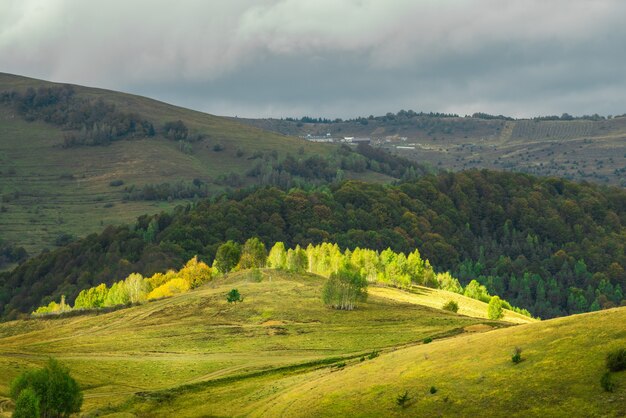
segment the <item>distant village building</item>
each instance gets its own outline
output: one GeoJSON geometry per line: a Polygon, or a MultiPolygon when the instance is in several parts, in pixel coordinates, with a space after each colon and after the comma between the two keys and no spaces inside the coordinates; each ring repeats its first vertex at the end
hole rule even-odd
{"type": "Polygon", "coordinates": [[[360,143],[364,143],[368,144],[371,142],[371,138],[367,137],[344,137],[343,142],[356,144],[360,143]]]}
{"type": "Polygon", "coordinates": [[[308,141],[315,142],[330,143],[334,142],[334,140],[329,132],[325,135],[314,135],[308,134],[302,138],[308,141]]]}

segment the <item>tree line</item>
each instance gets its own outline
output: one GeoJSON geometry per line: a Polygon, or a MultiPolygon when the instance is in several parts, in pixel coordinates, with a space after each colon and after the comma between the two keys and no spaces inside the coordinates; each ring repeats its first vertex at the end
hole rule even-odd
{"type": "MultiPolygon", "coordinates": [[[[493,300],[486,287],[473,280],[465,288],[448,272],[436,273],[429,261],[423,258],[417,249],[408,254],[387,249],[381,252],[372,249],[358,248],[341,250],[336,243],[309,244],[305,249],[299,246],[287,249],[283,242],[276,242],[268,253],[264,243],[256,237],[247,240],[242,244],[230,240],[219,246],[211,267],[194,256],[178,271],[170,270],[147,277],[135,272],[119,282],[114,282],[109,288],[105,282],[81,291],[71,306],[65,302],[65,296],[61,297],[61,303],[51,302],[34,310],[33,315],[57,314],[77,310],[93,309],[135,304],[170,296],[188,291],[209,281],[217,275],[245,269],[269,268],[299,273],[312,273],[328,278],[323,290],[323,299],[326,304],[338,309],[352,310],[357,302],[365,298],[368,283],[407,289],[415,285],[420,285],[454,292],[488,303],[493,300]]],[[[499,306],[530,316],[528,311],[513,307],[509,303],[498,298],[499,306]]]]}
{"type": "Polygon", "coordinates": [[[230,240],[242,243],[254,235],[267,245],[280,241],[290,248],[335,241],[342,249],[368,248],[379,251],[388,249],[409,254],[416,248],[442,272],[449,271],[466,287],[473,279],[490,291],[542,318],[613,307],[623,303],[626,259],[626,190],[550,178],[544,179],[522,174],[482,170],[426,176],[394,185],[379,185],[348,181],[307,191],[296,189],[285,191],[272,187],[235,191],[177,208],[174,212],[140,217],[134,225],[113,227],[27,261],[13,271],[0,275],[0,309],[5,317],[15,317],[64,294],[73,299],[83,289],[140,271],[150,275],[179,265],[197,254],[203,261],[212,262],[220,245],[230,240]]]}

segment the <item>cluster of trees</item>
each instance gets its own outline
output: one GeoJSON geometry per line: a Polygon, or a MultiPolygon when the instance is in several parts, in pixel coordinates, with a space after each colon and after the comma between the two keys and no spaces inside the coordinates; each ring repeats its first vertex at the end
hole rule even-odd
{"type": "Polygon", "coordinates": [[[493,115],[481,112],[476,112],[471,115],[472,118],[490,120],[505,120],[510,121],[514,120],[514,118],[505,116],[503,115],[493,115]]]}
{"type": "Polygon", "coordinates": [[[554,115],[533,117],[532,119],[538,121],[560,121],[585,120],[598,121],[607,119],[607,117],[601,116],[597,114],[577,116],[573,116],[567,113],[564,113],[560,116],[554,115]]]}
{"type": "Polygon", "coordinates": [[[204,198],[209,196],[209,185],[200,179],[195,179],[192,181],[184,181],[182,180],[172,183],[167,182],[158,184],[147,184],[140,187],[133,185],[125,187],[124,192],[124,200],[146,200],[150,201],[154,200],[169,201],[179,199],[204,198]]]}
{"type": "Polygon", "coordinates": [[[79,385],[71,376],[67,368],[51,357],[43,369],[29,370],[25,371],[12,381],[10,387],[10,395],[16,405],[12,417],[26,418],[46,417],[68,417],[80,411],[83,401],[83,395],[79,385]]]}
{"type": "Polygon", "coordinates": [[[202,141],[206,136],[200,133],[192,134],[189,129],[181,119],[176,121],[171,121],[167,122],[162,126],[161,131],[162,135],[166,138],[172,140],[186,142],[202,141]]]}
{"type": "MultiPolygon", "coordinates": [[[[53,302],[34,311],[35,315],[67,312],[71,310],[110,307],[139,303],[188,291],[208,281],[216,274],[225,274],[233,271],[266,267],[300,273],[309,272],[329,279],[323,289],[323,299],[326,304],[339,309],[352,310],[358,302],[366,297],[368,282],[410,289],[411,285],[421,285],[450,291],[486,302],[493,302],[493,298],[484,286],[473,280],[465,288],[449,273],[436,273],[428,261],[422,258],[418,250],[406,254],[388,249],[381,252],[375,250],[359,248],[341,250],[337,244],[324,243],[286,249],[284,242],[276,242],[268,253],[265,245],[258,237],[247,239],[243,245],[230,240],[218,246],[212,267],[194,257],[178,272],[170,270],[166,273],[157,273],[150,277],[144,277],[138,273],[132,273],[125,279],[113,284],[110,288],[104,283],[81,291],[76,298],[72,307],[66,304],[63,295],[60,303],[53,302]]],[[[509,303],[496,297],[500,306],[530,316],[528,311],[512,307],[509,303]]]]}
{"type": "Polygon", "coordinates": [[[179,265],[197,254],[202,260],[213,260],[220,245],[229,240],[243,242],[253,235],[266,244],[282,241],[289,248],[334,241],[342,248],[368,248],[380,251],[387,249],[408,254],[416,248],[441,271],[449,271],[466,287],[473,280],[513,304],[529,310],[534,316],[551,317],[622,304],[626,280],[626,190],[552,179],[542,179],[523,174],[483,170],[433,175],[388,186],[349,181],[308,191],[294,189],[287,192],[274,188],[236,191],[179,208],[172,213],[141,217],[135,225],[114,227],[26,261],[12,272],[0,274],[0,309],[5,316],[15,317],[53,299],[43,299],[50,295],[58,300],[63,293],[71,300],[83,289],[140,271],[150,274],[179,265]]]}
{"type": "Polygon", "coordinates": [[[299,118],[295,118],[289,117],[284,119],[287,121],[303,123],[332,124],[331,123],[355,122],[363,124],[367,124],[368,121],[384,121],[382,122],[397,120],[410,119],[418,117],[433,118],[458,118],[459,114],[453,114],[437,112],[416,112],[410,109],[406,110],[402,109],[396,113],[389,112],[382,116],[377,116],[371,115],[367,117],[358,117],[350,119],[340,119],[342,118],[331,119],[320,117],[312,117],[306,116],[299,118]]]}
{"type": "Polygon", "coordinates": [[[172,296],[176,294],[183,293],[208,281],[213,277],[213,270],[205,263],[195,257],[189,260],[179,271],[169,270],[164,273],[156,273],[150,277],[144,277],[138,273],[132,273],[124,279],[114,283],[109,287],[104,283],[81,291],[76,298],[73,306],[66,304],[64,295],[59,303],[52,301],[47,306],[42,306],[33,311],[33,315],[38,315],[58,314],[78,310],[86,310],[137,304],[156,299],[172,296]]]}
{"type": "Polygon", "coordinates": [[[367,282],[359,270],[353,265],[346,263],[340,267],[337,271],[332,273],[323,288],[322,295],[322,299],[325,304],[335,309],[346,310],[353,310],[358,302],[367,300],[367,282]]]}
{"type": "Polygon", "coordinates": [[[38,89],[28,88],[25,92],[11,91],[0,92],[0,101],[11,105],[28,121],[40,120],[72,131],[65,136],[63,147],[69,147],[80,145],[105,145],[113,141],[126,138],[151,137],[155,135],[155,130],[153,124],[135,114],[118,111],[113,104],[107,103],[100,99],[95,100],[76,97],[73,86],[67,85],[56,87],[42,87],[38,89]]]}
{"type": "MultiPolygon", "coordinates": [[[[348,171],[360,173],[368,170],[384,174],[399,179],[413,179],[425,174],[429,171],[422,165],[391,154],[366,144],[359,144],[355,151],[346,145],[341,146],[336,154],[329,157],[315,156],[304,158],[298,158],[288,154],[282,161],[267,159],[258,162],[246,171],[246,176],[257,180],[258,185],[270,185],[279,187],[287,190],[293,187],[307,188],[344,180],[345,172],[348,171]]],[[[238,187],[243,184],[243,179],[239,176],[230,176],[223,177],[218,183],[238,187]]]]}
{"type": "Polygon", "coordinates": [[[0,270],[5,264],[15,263],[19,263],[27,259],[28,255],[27,251],[23,247],[19,247],[9,243],[3,242],[0,238],[0,270]]]}

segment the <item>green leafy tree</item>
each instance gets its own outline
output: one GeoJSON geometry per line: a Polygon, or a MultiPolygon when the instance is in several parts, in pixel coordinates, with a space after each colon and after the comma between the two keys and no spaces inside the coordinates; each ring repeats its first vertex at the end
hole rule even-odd
{"type": "Polygon", "coordinates": [[[238,264],[241,257],[241,246],[237,243],[230,240],[225,243],[219,246],[216,254],[213,266],[221,273],[225,274],[231,271],[238,264]]]}
{"type": "Polygon", "coordinates": [[[307,271],[308,267],[308,258],[306,252],[298,244],[295,249],[289,249],[287,253],[286,262],[286,267],[289,271],[302,273],[307,271]]]}
{"type": "Polygon", "coordinates": [[[35,392],[32,388],[28,387],[21,391],[18,396],[15,404],[15,408],[12,417],[15,418],[32,418],[40,416],[39,399],[35,392]]]}
{"type": "Polygon", "coordinates": [[[195,288],[209,281],[212,276],[212,269],[205,263],[198,260],[197,256],[195,256],[189,260],[182,269],[178,271],[177,277],[186,280],[189,284],[190,288],[195,288]]]}
{"type": "Polygon", "coordinates": [[[495,320],[502,318],[504,314],[502,300],[497,296],[493,296],[489,302],[488,309],[488,318],[495,320]]]}
{"type": "Polygon", "coordinates": [[[243,300],[238,290],[239,289],[231,289],[231,290],[227,295],[227,299],[228,303],[233,303],[242,302],[243,300]]]}
{"type": "Polygon", "coordinates": [[[454,313],[458,312],[459,308],[459,306],[457,302],[453,300],[450,300],[444,304],[442,308],[443,309],[454,313]]]}
{"type": "Polygon", "coordinates": [[[482,301],[488,303],[490,302],[491,298],[486,288],[477,281],[473,280],[465,287],[464,294],[465,296],[482,301]]]}
{"type": "Polygon", "coordinates": [[[329,278],[324,285],[322,295],[323,302],[327,305],[339,310],[353,310],[359,302],[365,301],[367,297],[367,280],[363,277],[358,269],[350,264],[346,263],[336,272],[331,274],[329,278]]]}
{"type": "Polygon", "coordinates": [[[283,242],[276,242],[274,246],[271,249],[268,256],[267,263],[268,267],[275,269],[285,269],[287,261],[287,252],[285,246],[283,242]]]}
{"type": "MultiPolygon", "coordinates": [[[[83,395],[77,382],[71,377],[68,369],[60,364],[54,359],[50,358],[43,369],[25,371],[11,382],[10,396],[17,404],[22,393],[29,390],[33,392],[35,398],[38,402],[39,415],[43,417],[67,417],[71,414],[79,412],[83,401],[83,395]]],[[[32,403],[32,397],[26,392],[21,401],[24,405],[32,403]]]]}
{"type": "Polygon", "coordinates": [[[258,238],[254,237],[247,240],[242,248],[241,255],[239,262],[239,269],[260,268],[265,267],[267,256],[267,251],[265,245],[258,238]]]}

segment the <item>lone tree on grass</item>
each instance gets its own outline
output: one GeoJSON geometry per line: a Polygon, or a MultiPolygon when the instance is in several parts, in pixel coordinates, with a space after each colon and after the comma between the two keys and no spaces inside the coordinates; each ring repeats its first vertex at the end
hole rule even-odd
{"type": "Polygon", "coordinates": [[[233,303],[242,302],[243,300],[238,290],[236,289],[232,289],[227,295],[227,299],[228,303],[233,303]]]}
{"type": "Polygon", "coordinates": [[[445,310],[452,312],[457,313],[459,309],[459,306],[457,302],[453,300],[449,300],[448,302],[443,305],[442,309],[445,310]]]}
{"type": "Polygon", "coordinates": [[[340,267],[338,271],[331,274],[324,286],[322,296],[323,302],[327,305],[339,310],[353,310],[356,306],[357,302],[366,300],[367,296],[367,281],[354,266],[347,263],[340,267]]]}
{"type": "Polygon", "coordinates": [[[66,417],[73,413],[79,412],[83,402],[83,396],[77,382],[71,377],[67,368],[61,365],[55,360],[51,358],[43,369],[25,371],[11,382],[10,394],[16,405],[14,417],[66,417]]]}
{"type": "Polygon", "coordinates": [[[490,301],[488,307],[488,318],[494,320],[498,320],[504,316],[502,300],[497,296],[493,296],[490,301]]]}

